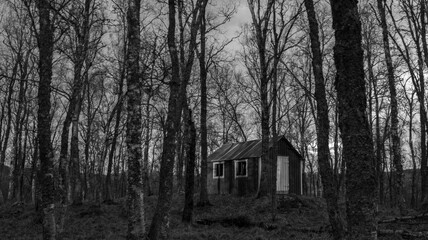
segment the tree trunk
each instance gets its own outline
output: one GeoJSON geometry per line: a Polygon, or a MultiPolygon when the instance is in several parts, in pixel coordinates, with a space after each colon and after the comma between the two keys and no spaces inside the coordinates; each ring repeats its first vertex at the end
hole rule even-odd
{"type": "Polygon", "coordinates": [[[38,133],[39,147],[41,184],[42,200],[41,205],[43,212],[43,239],[47,240],[56,238],[56,228],[54,212],[54,202],[55,188],[54,190],[53,153],[51,143],[51,119],[50,115],[51,105],[50,99],[52,74],[53,47],[54,43],[53,38],[53,26],[50,17],[50,11],[51,7],[49,1],[45,0],[38,0],[37,7],[39,11],[39,24],[40,28],[38,37],[39,57],[39,77],[38,100],[38,133]]]}
{"type": "Polygon", "coordinates": [[[20,162],[21,165],[18,167],[20,168],[18,177],[19,177],[18,181],[18,185],[17,190],[18,188],[17,197],[17,201],[21,203],[22,202],[23,203],[25,198],[24,197],[24,186],[25,164],[27,157],[27,153],[30,151],[27,151],[28,147],[29,135],[29,124],[28,120],[29,114],[29,110],[26,106],[26,110],[24,114],[23,120],[21,125],[26,127],[25,128],[25,132],[24,143],[20,145],[24,148],[20,151],[21,153],[19,154],[22,159],[20,162]]]}
{"type": "MultiPolygon", "coordinates": [[[[5,162],[6,156],[6,152],[7,150],[12,123],[12,109],[13,105],[12,102],[13,90],[15,82],[18,64],[17,62],[12,71],[12,79],[10,80],[8,92],[7,97],[7,116],[6,131],[5,133],[1,151],[0,156],[0,181],[2,180],[4,168],[3,167],[5,162]]],[[[18,60],[20,60],[20,56],[21,54],[18,55],[18,60]]]]}
{"type": "Polygon", "coordinates": [[[127,198],[128,224],[127,239],[141,239],[145,237],[145,224],[144,201],[144,189],[142,179],[140,159],[142,158],[142,104],[141,95],[142,95],[140,79],[140,67],[139,63],[140,57],[140,48],[141,44],[140,37],[140,10],[141,4],[140,0],[129,0],[127,16],[128,31],[127,40],[128,38],[127,67],[127,97],[127,105],[126,140],[128,163],[128,193],[127,198]]]}
{"type": "MultiPolygon", "coordinates": [[[[421,113],[423,113],[423,116],[421,116],[421,141],[424,144],[421,144],[422,151],[421,162],[421,200],[424,204],[428,204],[428,169],[427,148],[426,135],[427,121],[425,103],[425,92],[424,85],[423,68],[421,69],[422,66],[420,66],[420,81],[421,103],[420,101],[421,107],[421,113]],[[423,120],[424,124],[422,124],[423,120]]],[[[426,66],[428,66],[428,47],[426,39],[426,22],[425,18],[428,14],[426,11],[426,1],[422,0],[420,1],[421,13],[421,35],[423,46],[424,58],[426,66]]],[[[418,50],[419,63],[422,61],[420,54],[420,50],[418,50]]]]}
{"type": "Polygon", "coordinates": [[[184,134],[186,140],[185,144],[186,144],[186,167],[185,190],[185,200],[183,212],[182,217],[183,222],[191,223],[192,221],[193,208],[194,202],[193,198],[194,192],[194,177],[196,157],[196,134],[195,125],[192,118],[192,114],[191,110],[187,108],[186,110],[185,123],[186,124],[184,134]]]}
{"type": "Polygon", "coordinates": [[[198,0],[195,6],[196,8],[192,13],[192,20],[190,32],[190,37],[188,50],[189,52],[187,62],[182,72],[182,76],[180,79],[180,64],[177,47],[175,41],[176,15],[175,0],[168,0],[169,12],[168,16],[169,22],[167,40],[171,60],[172,68],[171,79],[169,84],[170,94],[168,102],[168,109],[166,122],[164,128],[164,137],[160,171],[158,204],[157,204],[148,237],[153,240],[162,239],[168,239],[169,223],[169,211],[171,207],[173,188],[173,173],[176,144],[176,138],[177,130],[179,129],[183,104],[183,96],[186,96],[186,88],[190,79],[194,56],[194,51],[196,47],[196,37],[201,19],[199,10],[206,7],[208,0],[198,0]]]}
{"type": "Polygon", "coordinates": [[[145,183],[145,187],[144,191],[146,196],[148,196],[152,195],[150,184],[149,171],[149,155],[150,141],[152,136],[153,122],[155,121],[151,121],[150,108],[151,95],[150,94],[147,96],[146,109],[146,129],[144,143],[143,164],[143,179],[145,183]]]}
{"type": "Polygon", "coordinates": [[[267,34],[270,16],[274,2],[273,0],[268,0],[263,16],[261,16],[260,9],[260,2],[257,2],[258,6],[255,5],[253,0],[248,0],[248,2],[252,18],[252,24],[254,28],[257,45],[259,64],[260,95],[261,105],[261,122],[262,142],[261,159],[262,165],[260,185],[257,197],[265,196],[269,194],[270,190],[270,174],[272,166],[271,161],[269,161],[269,140],[270,134],[268,88],[269,81],[268,74],[268,68],[266,52],[266,48],[267,34]],[[255,11],[257,7],[259,11],[255,11]]]}
{"type": "Polygon", "coordinates": [[[395,169],[392,172],[394,176],[394,187],[395,193],[397,200],[398,205],[401,213],[404,214],[405,200],[403,194],[403,169],[401,157],[401,147],[400,138],[398,132],[398,109],[397,96],[394,77],[394,72],[388,37],[388,29],[386,20],[385,7],[385,0],[377,0],[377,4],[379,12],[381,22],[383,42],[384,52],[385,56],[385,60],[387,68],[388,82],[390,94],[391,120],[391,127],[392,149],[392,157],[393,165],[395,169]]]}
{"type": "MultiPolygon", "coordinates": [[[[109,154],[108,161],[106,178],[105,183],[105,190],[104,194],[105,200],[103,200],[107,203],[111,203],[112,201],[112,191],[111,174],[113,162],[113,158],[115,153],[117,142],[118,137],[119,135],[121,115],[123,104],[122,105],[123,99],[122,101],[124,77],[125,78],[124,74],[121,74],[121,78],[119,84],[119,89],[117,106],[115,123],[113,136],[111,144],[111,148],[109,154]]],[[[121,70],[125,72],[125,69],[121,70]]]]}
{"type": "Polygon", "coordinates": [[[200,41],[201,41],[199,61],[201,90],[201,115],[200,124],[201,137],[200,141],[201,149],[201,170],[200,189],[200,193],[198,205],[201,206],[206,206],[210,204],[208,197],[207,177],[208,173],[208,166],[207,159],[208,155],[207,138],[207,68],[205,59],[206,45],[206,39],[205,35],[206,31],[206,24],[205,9],[201,9],[201,13],[202,19],[200,27],[200,41]]]}
{"type": "Polygon", "coordinates": [[[36,202],[36,192],[37,172],[37,163],[39,159],[38,148],[38,137],[36,133],[36,129],[35,122],[33,122],[33,134],[34,132],[33,138],[34,136],[33,143],[34,141],[33,145],[34,147],[32,160],[31,171],[31,181],[32,201],[32,205],[33,203],[36,207],[37,200],[36,202]]]}
{"type": "Polygon", "coordinates": [[[414,95],[414,91],[411,96],[411,99],[406,96],[407,99],[409,104],[409,146],[411,154],[412,166],[413,167],[412,172],[411,196],[411,207],[416,209],[417,205],[417,199],[416,195],[417,187],[416,181],[417,169],[416,159],[414,147],[413,142],[413,99],[414,95]]]}
{"type": "Polygon", "coordinates": [[[347,165],[346,187],[348,231],[348,239],[377,239],[376,203],[376,180],[373,162],[374,155],[372,138],[366,113],[366,107],[367,103],[366,98],[364,75],[363,52],[361,46],[361,25],[358,10],[357,1],[347,0],[331,0],[331,4],[333,19],[333,27],[335,31],[335,37],[334,58],[337,71],[335,85],[337,92],[339,115],[339,123],[342,135],[343,147],[343,157],[347,165]]]}
{"type": "MultiPolygon", "coordinates": [[[[19,177],[20,173],[20,167],[22,158],[20,152],[20,146],[22,135],[22,123],[23,123],[22,119],[23,110],[25,110],[24,101],[26,90],[26,74],[21,74],[20,78],[19,87],[18,102],[18,106],[15,118],[15,122],[14,135],[12,149],[12,154],[10,166],[9,191],[8,198],[10,200],[16,200],[17,194],[19,177]]],[[[28,66],[29,54],[27,56],[24,61],[25,61],[24,66],[28,66]]],[[[21,69],[21,73],[26,72],[26,69],[21,69]]],[[[25,119],[25,115],[23,118],[25,119]]]]}
{"type": "Polygon", "coordinates": [[[71,175],[70,173],[72,188],[72,201],[73,205],[82,205],[82,186],[81,173],[80,168],[81,168],[79,152],[79,118],[81,107],[82,101],[82,97],[80,93],[78,97],[77,103],[74,110],[73,109],[72,126],[70,144],[70,169],[71,175]]]}
{"type": "Polygon", "coordinates": [[[317,135],[318,159],[319,169],[323,186],[324,192],[323,196],[326,200],[327,204],[327,209],[330,223],[332,227],[334,239],[343,239],[345,231],[342,219],[340,215],[339,207],[338,203],[339,197],[338,179],[336,179],[333,169],[330,163],[329,136],[329,130],[328,107],[326,95],[326,91],[324,81],[321,50],[320,46],[318,30],[318,25],[315,12],[313,0],[305,0],[305,5],[309,22],[311,47],[313,57],[312,61],[312,65],[315,81],[315,96],[317,104],[317,135]]]}

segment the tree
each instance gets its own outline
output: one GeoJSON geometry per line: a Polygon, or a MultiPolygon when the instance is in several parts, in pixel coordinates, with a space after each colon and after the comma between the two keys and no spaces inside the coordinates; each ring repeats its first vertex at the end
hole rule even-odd
{"type": "Polygon", "coordinates": [[[185,146],[185,155],[187,160],[186,163],[185,193],[185,200],[183,212],[182,217],[183,222],[192,223],[193,215],[193,207],[194,203],[193,199],[194,191],[194,177],[196,157],[195,148],[196,150],[196,134],[195,125],[192,118],[192,111],[187,107],[184,118],[185,122],[185,126],[184,137],[186,139],[185,146]]]}
{"type": "Polygon", "coordinates": [[[202,17],[200,27],[200,47],[201,51],[199,56],[201,93],[201,115],[200,119],[201,137],[201,176],[200,195],[198,205],[203,206],[210,205],[208,197],[207,177],[208,173],[208,166],[207,159],[208,155],[207,138],[207,73],[205,57],[206,47],[206,18],[205,9],[201,9],[201,15],[202,17]]]}
{"type": "Polygon", "coordinates": [[[364,76],[363,53],[361,42],[361,25],[359,17],[357,1],[347,0],[331,0],[331,5],[333,20],[333,27],[335,31],[335,39],[334,58],[337,72],[335,85],[337,92],[339,119],[339,124],[342,135],[343,151],[343,158],[346,163],[347,168],[346,183],[346,197],[347,203],[346,207],[348,226],[348,235],[349,239],[377,239],[376,198],[377,193],[375,173],[373,163],[374,152],[373,151],[373,143],[366,112],[366,96],[364,76]]]}
{"type": "Polygon", "coordinates": [[[37,7],[39,15],[39,31],[38,35],[39,61],[39,76],[38,99],[38,108],[37,123],[39,147],[40,167],[40,174],[41,178],[38,182],[41,184],[42,200],[41,206],[43,211],[43,239],[56,239],[56,228],[54,212],[54,196],[55,192],[54,185],[53,162],[53,153],[51,143],[51,119],[50,115],[51,107],[51,99],[52,63],[53,56],[54,38],[53,26],[51,20],[51,7],[49,1],[45,0],[38,0],[37,7]]]}
{"type": "Polygon", "coordinates": [[[399,207],[401,212],[403,213],[405,208],[404,204],[403,187],[403,169],[401,157],[401,146],[400,139],[398,131],[398,111],[397,96],[395,84],[394,70],[392,60],[390,48],[389,44],[388,29],[386,20],[385,5],[386,4],[385,0],[377,0],[377,5],[380,17],[381,24],[382,30],[382,37],[384,49],[385,59],[387,70],[388,83],[390,95],[391,119],[391,126],[392,150],[393,164],[395,168],[393,172],[394,176],[394,188],[399,207]]]}
{"type": "Polygon", "coordinates": [[[127,239],[140,239],[144,237],[145,233],[144,195],[144,188],[142,180],[142,172],[140,160],[142,156],[142,93],[140,81],[140,67],[139,63],[140,57],[140,14],[141,0],[128,0],[127,22],[128,30],[127,37],[128,41],[127,54],[127,104],[126,141],[127,149],[128,181],[127,205],[128,215],[128,226],[127,239]]]}
{"type": "Polygon", "coordinates": [[[259,64],[259,70],[260,74],[259,78],[260,84],[261,117],[262,141],[262,149],[261,153],[262,169],[260,185],[257,195],[258,197],[265,196],[269,193],[269,187],[271,183],[269,175],[273,164],[269,160],[269,138],[270,134],[268,88],[269,81],[268,72],[268,61],[266,51],[266,44],[268,36],[268,32],[270,17],[274,3],[274,0],[269,0],[263,13],[255,10],[261,8],[261,4],[260,1],[248,0],[248,3],[252,18],[252,23],[255,33],[258,52],[259,64]]]}
{"type": "Polygon", "coordinates": [[[207,4],[208,0],[198,0],[191,12],[190,35],[187,60],[184,64],[183,60],[184,52],[182,52],[181,61],[179,57],[179,51],[177,48],[175,39],[176,17],[176,5],[182,7],[182,1],[178,1],[177,5],[175,0],[168,0],[168,7],[169,11],[168,16],[169,21],[167,38],[167,42],[169,50],[171,63],[171,79],[169,83],[169,93],[167,117],[164,128],[164,133],[163,150],[160,169],[159,190],[158,202],[155,211],[148,237],[153,240],[158,239],[167,239],[169,229],[169,212],[171,205],[173,190],[173,172],[176,143],[177,130],[180,126],[181,116],[186,94],[186,88],[190,79],[196,45],[196,39],[202,16],[200,12],[207,4]],[[180,72],[180,66],[185,67],[180,72]]]}
{"type": "Polygon", "coordinates": [[[332,166],[330,164],[329,133],[329,126],[328,107],[324,79],[322,61],[322,57],[319,39],[317,18],[316,18],[314,4],[312,0],[305,0],[305,5],[307,13],[310,31],[310,35],[312,55],[312,68],[314,73],[315,83],[315,94],[317,110],[317,137],[318,163],[324,190],[324,197],[327,203],[327,209],[329,217],[329,220],[333,230],[334,239],[342,239],[344,236],[344,226],[340,215],[338,203],[339,198],[338,185],[337,179],[335,177],[332,166]]]}

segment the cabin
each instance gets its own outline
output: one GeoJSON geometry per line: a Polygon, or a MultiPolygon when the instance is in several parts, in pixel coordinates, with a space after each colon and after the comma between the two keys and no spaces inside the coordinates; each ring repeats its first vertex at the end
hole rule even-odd
{"type": "MultiPolygon", "coordinates": [[[[263,162],[261,161],[262,141],[261,139],[251,141],[235,143],[227,143],[208,156],[208,190],[209,194],[230,194],[241,195],[256,194],[261,181],[261,169],[263,162]]],[[[286,138],[283,136],[278,138],[277,175],[277,179],[276,184],[277,194],[294,194],[301,195],[303,192],[302,186],[303,168],[303,159],[300,154],[286,138]]],[[[268,148],[272,148],[273,143],[271,138],[268,148]]]]}

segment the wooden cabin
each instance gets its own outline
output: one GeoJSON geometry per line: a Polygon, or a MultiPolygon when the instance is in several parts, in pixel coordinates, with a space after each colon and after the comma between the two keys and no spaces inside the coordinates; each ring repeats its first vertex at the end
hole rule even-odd
{"type": "MultiPolygon", "coordinates": [[[[211,154],[208,158],[208,190],[209,194],[234,194],[239,195],[256,194],[260,182],[262,161],[261,160],[261,139],[251,141],[236,143],[229,143],[224,145],[211,154]]],[[[291,193],[299,195],[303,193],[302,185],[303,167],[303,159],[300,154],[285,137],[279,137],[278,142],[277,171],[277,179],[276,186],[278,194],[287,194],[291,193]]],[[[268,147],[272,148],[272,142],[271,140],[268,147]]]]}

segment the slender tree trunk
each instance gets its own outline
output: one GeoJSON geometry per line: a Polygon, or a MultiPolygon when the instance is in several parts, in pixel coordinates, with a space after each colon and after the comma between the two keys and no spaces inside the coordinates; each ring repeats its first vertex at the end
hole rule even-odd
{"type": "Polygon", "coordinates": [[[206,24],[205,9],[201,10],[202,19],[200,29],[200,39],[201,41],[199,61],[200,74],[201,88],[201,115],[200,124],[201,138],[200,142],[201,148],[201,176],[200,193],[198,205],[203,206],[210,205],[208,197],[207,177],[208,173],[208,166],[207,159],[208,155],[207,138],[207,70],[205,58],[206,46],[206,39],[205,35],[206,29],[206,24]]]}
{"type": "Polygon", "coordinates": [[[107,172],[105,184],[105,202],[109,203],[112,202],[112,191],[111,174],[113,162],[113,158],[115,153],[119,131],[121,116],[122,109],[123,105],[122,102],[123,88],[124,78],[124,74],[122,74],[119,85],[118,101],[117,106],[115,123],[113,136],[111,144],[111,148],[109,153],[107,169],[107,172]]]}
{"type": "Polygon", "coordinates": [[[72,183],[72,201],[73,205],[82,205],[82,185],[80,160],[79,147],[79,117],[81,109],[82,101],[82,97],[80,93],[75,107],[72,119],[72,126],[70,144],[70,169],[72,173],[70,176],[72,177],[71,181],[72,183]]]}
{"type": "Polygon", "coordinates": [[[10,80],[8,92],[7,97],[7,117],[6,130],[2,147],[0,155],[0,180],[1,182],[4,169],[3,167],[5,162],[6,156],[6,152],[7,150],[12,123],[12,106],[13,106],[12,102],[13,90],[15,82],[17,69],[17,64],[13,67],[12,74],[12,79],[10,80]]]}
{"type": "Polygon", "coordinates": [[[184,134],[186,141],[185,145],[186,153],[186,167],[185,196],[185,200],[183,212],[182,217],[183,222],[191,223],[192,221],[194,200],[193,201],[194,189],[194,177],[196,157],[196,134],[195,125],[192,118],[192,113],[191,111],[187,106],[185,120],[185,125],[186,123],[184,134]]]}
{"type": "Polygon", "coordinates": [[[343,239],[345,231],[342,219],[340,215],[339,207],[338,203],[339,197],[338,179],[336,179],[333,169],[330,163],[329,136],[329,129],[328,106],[322,66],[322,57],[319,39],[318,28],[318,23],[316,17],[313,0],[305,0],[305,5],[309,22],[312,54],[313,55],[312,64],[315,80],[315,96],[317,104],[317,131],[318,161],[319,169],[323,186],[324,192],[323,196],[326,200],[327,204],[327,209],[331,226],[332,226],[334,239],[343,239]]]}
{"type": "Polygon", "coordinates": [[[169,12],[168,16],[169,22],[167,40],[172,66],[172,76],[169,84],[170,94],[168,102],[168,110],[166,122],[164,128],[164,137],[160,171],[158,204],[157,204],[148,237],[152,240],[163,239],[168,239],[169,229],[169,211],[171,207],[173,190],[173,173],[176,143],[176,135],[180,125],[183,103],[183,96],[186,96],[186,88],[190,79],[194,56],[194,51],[196,47],[196,37],[201,19],[199,10],[206,7],[208,0],[198,0],[195,5],[196,9],[192,13],[192,20],[190,32],[190,37],[188,50],[189,52],[186,65],[182,72],[182,77],[180,77],[180,61],[178,55],[178,50],[175,41],[176,13],[175,0],[168,0],[168,6],[169,12]]]}
{"type": "Polygon", "coordinates": [[[181,99],[180,94],[181,85],[180,76],[180,64],[177,47],[175,41],[176,15],[176,11],[175,0],[168,0],[169,12],[168,16],[169,22],[167,38],[172,67],[172,78],[169,85],[170,93],[168,104],[168,110],[167,117],[164,128],[164,132],[163,151],[161,160],[158,202],[148,236],[150,240],[164,239],[168,239],[169,211],[172,199],[173,183],[172,178],[174,163],[174,156],[176,149],[176,135],[180,124],[181,116],[181,110],[182,106],[181,101],[177,101],[177,99],[181,99]]]}
{"type": "MultiPolygon", "coordinates": [[[[12,155],[10,164],[10,168],[9,189],[8,200],[16,200],[17,193],[18,187],[18,181],[20,173],[20,167],[22,158],[20,152],[20,146],[22,135],[22,122],[21,120],[24,108],[24,99],[26,91],[26,74],[22,75],[19,83],[18,106],[15,118],[15,124],[13,141],[12,150],[12,155]]],[[[23,65],[27,65],[28,61],[28,56],[25,61],[27,62],[23,65]]]]}
{"type": "Polygon", "coordinates": [[[254,0],[248,0],[248,2],[252,18],[252,23],[255,30],[255,34],[257,42],[257,46],[260,72],[259,76],[260,84],[261,115],[262,146],[261,157],[262,167],[260,185],[257,197],[265,196],[270,193],[270,176],[272,165],[269,156],[269,140],[270,134],[268,88],[269,81],[268,74],[268,68],[266,52],[266,48],[267,34],[270,16],[274,2],[273,0],[269,0],[262,16],[260,16],[262,13],[256,9],[261,7],[260,2],[257,2],[258,6],[255,6],[254,0]]]}
{"type": "Polygon", "coordinates": [[[37,7],[39,11],[39,24],[40,28],[38,37],[39,57],[39,77],[38,100],[38,131],[41,181],[39,182],[41,185],[42,200],[41,205],[43,212],[43,240],[56,239],[56,228],[54,212],[54,196],[55,194],[53,174],[53,155],[51,143],[51,119],[50,115],[51,105],[50,98],[52,74],[53,44],[53,25],[50,18],[50,11],[51,7],[49,1],[45,0],[38,0],[37,7]]]}
{"type": "Polygon", "coordinates": [[[146,196],[148,196],[152,194],[150,185],[149,170],[149,155],[150,141],[152,136],[153,122],[152,120],[151,122],[150,107],[151,96],[150,93],[147,97],[146,108],[146,127],[144,143],[143,164],[143,177],[145,184],[145,189],[144,191],[146,196]]]}
{"type": "Polygon", "coordinates": [[[388,82],[390,94],[391,120],[391,129],[393,160],[393,165],[395,169],[391,172],[394,174],[394,188],[399,207],[402,214],[404,214],[405,200],[403,194],[403,169],[401,157],[401,147],[400,138],[398,132],[398,108],[396,88],[395,83],[394,76],[394,72],[392,60],[389,43],[387,21],[386,23],[385,4],[385,0],[377,0],[377,4],[379,12],[381,22],[383,42],[385,56],[385,60],[387,68],[388,82]]]}
{"type": "Polygon", "coordinates": [[[36,125],[34,121],[33,124],[33,146],[34,146],[32,162],[31,169],[31,181],[32,201],[32,205],[33,203],[36,207],[37,200],[36,202],[36,192],[37,172],[37,165],[39,158],[38,149],[38,137],[36,133],[36,125]]]}
{"type": "Polygon", "coordinates": [[[366,98],[364,75],[363,52],[361,46],[361,25],[358,10],[357,1],[349,0],[331,0],[331,4],[333,19],[333,27],[335,31],[335,39],[334,56],[337,72],[335,85],[337,92],[339,115],[339,123],[342,135],[343,147],[343,157],[346,161],[347,167],[346,188],[348,231],[348,239],[377,239],[376,200],[377,191],[376,184],[376,180],[373,161],[374,154],[373,149],[373,143],[366,113],[366,107],[367,103],[366,98]]]}
{"type": "Polygon", "coordinates": [[[182,141],[178,141],[178,139],[181,139],[185,137],[183,133],[181,131],[183,130],[180,128],[176,138],[177,139],[176,150],[175,155],[176,153],[176,161],[177,161],[176,165],[177,171],[176,175],[177,183],[177,193],[180,194],[183,192],[183,179],[184,159],[184,145],[182,141]]]}
{"type": "MultiPolygon", "coordinates": [[[[427,125],[426,127],[427,122],[425,102],[425,98],[424,79],[423,75],[425,74],[421,73],[424,68],[420,69],[420,79],[421,103],[420,101],[421,107],[421,112],[423,112],[423,118],[421,115],[421,142],[423,143],[421,146],[422,150],[421,163],[421,200],[424,204],[428,204],[428,165],[427,152],[426,131],[427,125]],[[424,121],[423,127],[422,125],[422,121],[424,121]]],[[[428,66],[428,46],[426,38],[426,22],[425,18],[428,14],[426,11],[426,0],[420,0],[421,14],[421,35],[423,50],[424,55],[425,65],[428,66]]],[[[418,52],[419,62],[422,61],[420,54],[418,52]]]]}
{"type": "Polygon", "coordinates": [[[21,165],[18,167],[20,168],[18,177],[19,177],[17,190],[18,189],[17,201],[23,203],[25,198],[24,197],[24,186],[25,164],[27,157],[27,153],[30,151],[27,151],[28,147],[29,135],[29,125],[28,118],[29,114],[29,110],[26,106],[26,110],[24,114],[23,120],[21,125],[26,127],[25,128],[25,134],[23,146],[22,144],[20,145],[24,147],[22,148],[20,156],[22,159],[20,162],[21,165]]]}
{"type": "Polygon", "coordinates": [[[140,0],[129,0],[128,5],[127,19],[128,27],[128,37],[127,70],[127,94],[128,98],[127,103],[126,141],[128,162],[128,193],[127,198],[128,220],[128,226],[127,239],[141,239],[145,237],[145,224],[144,201],[144,185],[142,178],[140,159],[142,158],[142,102],[141,95],[142,95],[140,79],[140,67],[139,63],[140,57],[140,48],[141,44],[140,37],[140,10],[141,4],[140,0]]]}

